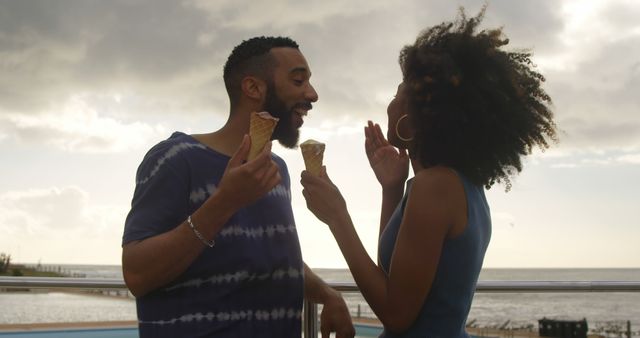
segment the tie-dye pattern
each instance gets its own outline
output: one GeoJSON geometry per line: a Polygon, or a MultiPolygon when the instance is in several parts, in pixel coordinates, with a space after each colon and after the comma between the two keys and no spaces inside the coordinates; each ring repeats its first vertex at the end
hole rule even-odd
{"type": "MultiPolygon", "coordinates": [[[[137,299],[140,338],[151,337],[299,337],[301,333],[301,316],[303,285],[303,264],[291,204],[290,179],[283,159],[273,155],[273,159],[280,167],[282,182],[257,202],[240,210],[233,215],[215,237],[216,245],[212,248],[205,248],[202,253],[182,275],[172,282],[149,294],[137,299]]],[[[123,244],[155,236],[175,228],[215,193],[229,158],[205,146],[190,136],[175,132],[170,138],[158,144],[147,153],[138,170],[132,207],[126,221],[123,244]]]]}

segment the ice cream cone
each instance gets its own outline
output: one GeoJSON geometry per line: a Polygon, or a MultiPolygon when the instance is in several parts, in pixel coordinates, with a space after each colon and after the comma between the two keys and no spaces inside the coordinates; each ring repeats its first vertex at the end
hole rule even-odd
{"type": "Polygon", "coordinates": [[[305,164],[306,170],[315,176],[319,176],[321,172],[322,168],[323,160],[323,156],[325,148],[325,144],[320,142],[315,141],[310,139],[300,144],[300,146],[303,156],[305,164]]]}
{"type": "Polygon", "coordinates": [[[249,134],[251,138],[251,146],[248,157],[248,161],[254,159],[263,149],[265,145],[271,138],[271,136],[279,119],[272,116],[267,112],[252,112],[250,120],[250,129],[249,134]]]}

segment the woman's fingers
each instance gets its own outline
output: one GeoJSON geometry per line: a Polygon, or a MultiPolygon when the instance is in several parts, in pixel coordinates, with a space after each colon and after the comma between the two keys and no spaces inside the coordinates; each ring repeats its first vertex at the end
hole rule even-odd
{"type": "Polygon", "coordinates": [[[382,133],[381,127],[377,124],[374,124],[372,121],[368,121],[368,124],[365,128],[365,148],[367,155],[369,158],[380,148],[389,145],[388,141],[387,141],[382,133]]]}
{"type": "Polygon", "coordinates": [[[365,151],[368,157],[370,157],[374,150],[374,148],[372,138],[369,127],[365,126],[364,128],[365,134],[365,151]]]}
{"type": "Polygon", "coordinates": [[[375,130],[374,134],[379,146],[384,146],[388,144],[388,142],[384,136],[384,135],[379,124],[375,124],[375,130]]]}
{"type": "Polygon", "coordinates": [[[372,137],[371,132],[371,125],[370,127],[371,121],[369,121],[367,126],[364,127],[365,138],[368,139],[372,137]]]}

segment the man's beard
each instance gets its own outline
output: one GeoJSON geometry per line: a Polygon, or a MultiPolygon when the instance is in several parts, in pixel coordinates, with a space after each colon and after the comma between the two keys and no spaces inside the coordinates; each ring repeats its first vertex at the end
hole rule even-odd
{"type": "Polygon", "coordinates": [[[293,126],[292,117],[295,106],[290,109],[287,108],[285,103],[278,97],[274,85],[268,85],[265,103],[263,108],[273,116],[279,119],[272,135],[272,140],[278,140],[281,145],[287,148],[294,148],[297,146],[299,139],[299,130],[293,126]]]}

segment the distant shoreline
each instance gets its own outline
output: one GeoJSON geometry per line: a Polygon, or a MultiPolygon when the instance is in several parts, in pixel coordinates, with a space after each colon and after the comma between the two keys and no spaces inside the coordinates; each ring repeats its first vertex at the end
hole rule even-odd
{"type": "Polygon", "coordinates": [[[32,268],[27,266],[23,264],[11,264],[4,272],[0,272],[0,276],[30,277],[68,277],[61,268],[57,271],[50,269],[44,269],[32,268]]]}
{"type": "MultiPolygon", "coordinates": [[[[640,269],[640,265],[636,267],[483,267],[482,270],[636,270],[640,269]]],[[[44,266],[79,267],[121,267],[121,264],[93,263],[55,263],[21,262],[12,263],[12,265],[20,266],[35,266],[40,265],[44,266]]],[[[317,267],[309,266],[314,270],[336,271],[343,270],[348,270],[348,267],[317,267]]]]}

